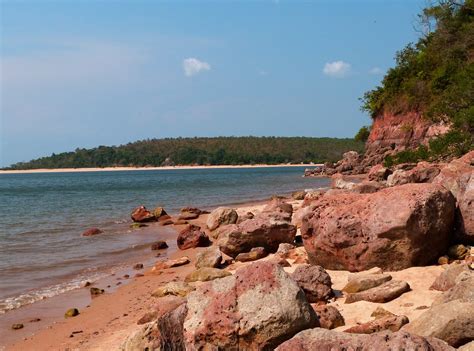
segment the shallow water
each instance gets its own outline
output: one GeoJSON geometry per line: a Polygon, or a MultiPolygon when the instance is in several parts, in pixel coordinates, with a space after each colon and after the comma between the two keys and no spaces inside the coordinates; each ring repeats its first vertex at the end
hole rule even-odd
{"type": "Polygon", "coordinates": [[[172,213],[187,205],[210,208],[225,204],[235,204],[264,199],[274,194],[285,194],[295,190],[328,186],[328,179],[302,178],[304,167],[272,167],[270,168],[170,170],[70,173],[0,174],[0,313],[81,286],[85,280],[95,280],[105,275],[117,264],[142,254],[147,244],[169,235],[172,228],[155,226],[152,230],[130,231],[129,213],[135,207],[142,204],[150,208],[161,205],[172,213]],[[81,233],[89,227],[99,227],[106,233],[92,237],[81,237],[81,233]]]}

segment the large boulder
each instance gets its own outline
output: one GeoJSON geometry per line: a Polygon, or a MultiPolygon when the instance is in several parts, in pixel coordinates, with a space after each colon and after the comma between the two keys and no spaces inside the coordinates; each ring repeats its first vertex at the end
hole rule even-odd
{"type": "Polygon", "coordinates": [[[336,163],[335,168],[336,171],[342,173],[354,170],[355,169],[359,166],[361,161],[361,157],[358,152],[354,151],[349,151],[345,153],[344,152],[342,159],[336,163]]]}
{"type": "Polygon", "coordinates": [[[395,332],[385,331],[373,334],[353,334],[328,330],[320,328],[315,328],[302,331],[289,340],[280,345],[276,350],[279,351],[311,351],[315,350],[322,351],[339,351],[346,350],[369,351],[383,351],[406,350],[429,351],[452,351],[456,350],[440,340],[433,338],[427,338],[401,331],[395,332]]]}
{"type": "Polygon", "coordinates": [[[120,349],[122,351],[152,350],[161,350],[178,351],[185,350],[183,338],[183,324],[187,311],[186,304],[184,303],[176,308],[164,314],[155,321],[145,324],[137,331],[128,337],[120,349]]]}
{"type": "Polygon", "coordinates": [[[235,224],[237,222],[238,216],[237,212],[234,209],[225,207],[219,207],[211,212],[208,217],[206,223],[209,230],[214,230],[223,225],[231,224],[235,224]]]}
{"type": "MultiPolygon", "coordinates": [[[[226,254],[234,258],[240,253],[249,252],[253,248],[258,247],[262,247],[268,252],[276,252],[280,243],[293,243],[296,235],[296,227],[286,221],[276,221],[265,216],[273,214],[265,214],[245,221],[237,225],[230,225],[222,228],[219,234],[219,239],[218,244],[221,251],[226,254]]],[[[280,216],[281,212],[276,212],[274,216],[280,216]]]]}
{"type": "Polygon", "coordinates": [[[439,184],[443,185],[446,189],[450,190],[457,200],[458,208],[456,215],[457,238],[463,242],[474,244],[474,178],[474,151],[471,151],[462,157],[454,160],[441,169],[439,175],[434,178],[433,183],[439,184]]]}
{"type": "Polygon", "coordinates": [[[201,227],[194,225],[188,225],[178,234],[177,241],[178,248],[182,250],[198,247],[204,247],[209,246],[210,242],[209,238],[205,232],[201,230],[201,227]]]}
{"type": "Polygon", "coordinates": [[[390,169],[386,167],[385,168],[382,164],[378,164],[370,168],[370,171],[369,171],[367,176],[368,180],[373,181],[382,181],[386,180],[388,176],[392,173],[390,169]]]}
{"type": "Polygon", "coordinates": [[[264,262],[257,262],[238,269],[234,275],[203,284],[194,291],[188,295],[188,311],[184,324],[184,331],[186,347],[191,350],[204,349],[241,350],[267,350],[272,349],[282,342],[290,338],[298,332],[318,325],[317,317],[301,290],[291,278],[279,266],[264,262]]]}
{"type": "Polygon", "coordinates": [[[358,271],[368,269],[376,266],[387,270],[398,270],[410,267],[429,264],[436,261],[448,248],[454,220],[455,200],[449,191],[437,184],[424,183],[422,184],[410,184],[384,189],[372,194],[356,194],[350,193],[324,196],[311,205],[312,211],[303,218],[301,233],[311,263],[323,266],[327,269],[358,271]]]}
{"type": "Polygon", "coordinates": [[[321,266],[311,265],[299,265],[291,275],[292,278],[304,292],[308,301],[312,303],[321,302],[325,302],[334,296],[331,279],[328,273],[321,266]]]}
{"type": "Polygon", "coordinates": [[[151,211],[147,210],[145,206],[142,205],[134,209],[131,214],[131,218],[134,222],[141,223],[155,221],[157,220],[153,213],[151,211]]]}

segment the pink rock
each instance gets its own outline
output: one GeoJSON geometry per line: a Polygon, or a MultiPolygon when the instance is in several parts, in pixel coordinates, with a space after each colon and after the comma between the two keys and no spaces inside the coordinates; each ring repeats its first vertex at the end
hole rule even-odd
{"type": "Polygon", "coordinates": [[[325,196],[312,204],[312,211],[303,218],[301,230],[303,241],[311,263],[323,266],[327,269],[343,269],[353,271],[359,271],[377,267],[387,270],[397,270],[415,266],[429,264],[436,261],[448,248],[454,221],[455,200],[449,191],[437,184],[422,183],[424,184],[410,184],[384,189],[372,194],[363,194],[345,193],[325,196]]]}

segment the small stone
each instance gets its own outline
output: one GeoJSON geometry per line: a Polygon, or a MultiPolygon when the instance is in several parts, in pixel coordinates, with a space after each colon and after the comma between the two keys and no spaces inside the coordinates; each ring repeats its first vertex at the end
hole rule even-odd
{"type": "Polygon", "coordinates": [[[175,282],[170,282],[162,286],[157,288],[152,294],[153,297],[162,297],[170,295],[174,296],[178,296],[185,297],[187,294],[195,289],[194,287],[190,285],[185,282],[179,281],[175,282]]]}
{"type": "Polygon", "coordinates": [[[145,266],[141,263],[138,263],[134,265],[133,268],[133,269],[138,270],[145,268],[143,267],[145,266]]]}
{"type": "Polygon", "coordinates": [[[139,278],[137,277],[144,277],[144,274],[142,273],[136,273],[135,276],[135,277],[139,278]]]}
{"type": "Polygon", "coordinates": [[[79,310],[76,308],[72,308],[68,310],[67,310],[64,316],[66,317],[64,318],[74,317],[78,315],[79,315],[79,310]]]}
{"type": "Polygon", "coordinates": [[[98,228],[90,228],[82,233],[82,236],[92,236],[97,235],[103,233],[103,231],[98,228]]]}
{"type": "Polygon", "coordinates": [[[449,257],[445,255],[440,257],[439,256],[438,263],[440,265],[444,265],[449,264],[449,257]]]}
{"type": "Polygon", "coordinates": [[[129,274],[125,274],[123,277],[126,279],[127,279],[131,276],[129,274]]]}
{"type": "Polygon", "coordinates": [[[373,317],[376,319],[387,317],[390,317],[397,316],[391,312],[386,310],[383,308],[379,306],[372,312],[371,317],[373,317]]]}
{"type": "Polygon", "coordinates": [[[39,318],[34,318],[29,321],[30,322],[32,323],[41,321],[41,319],[39,318]]]}
{"type": "Polygon", "coordinates": [[[21,323],[16,323],[14,324],[10,327],[14,330],[16,330],[24,328],[24,325],[21,323]]]}
{"type": "Polygon", "coordinates": [[[83,286],[84,287],[89,287],[91,284],[91,282],[87,281],[86,281],[83,286]]]}
{"type": "Polygon", "coordinates": [[[156,251],[154,250],[158,250],[167,249],[168,247],[167,243],[164,241],[157,241],[151,245],[151,250],[156,251]]]}
{"type": "Polygon", "coordinates": [[[352,278],[346,285],[342,290],[348,293],[355,293],[373,288],[382,284],[392,279],[392,276],[388,274],[368,274],[364,275],[360,275],[352,278]]]}
{"type": "Polygon", "coordinates": [[[97,296],[103,294],[105,292],[104,289],[100,289],[95,287],[91,287],[93,288],[90,288],[90,292],[91,296],[97,296]]]}
{"type": "Polygon", "coordinates": [[[244,253],[240,253],[236,256],[235,260],[241,262],[245,262],[254,261],[262,258],[266,256],[267,256],[267,254],[266,250],[262,247],[251,248],[250,252],[244,253]]]}

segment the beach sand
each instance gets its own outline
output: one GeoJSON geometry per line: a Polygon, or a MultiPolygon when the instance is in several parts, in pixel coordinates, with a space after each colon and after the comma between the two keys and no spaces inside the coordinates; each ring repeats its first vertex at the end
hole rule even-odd
{"type": "MultiPolygon", "coordinates": [[[[137,324],[138,319],[158,303],[159,299],[150,295],[160,285],[173,280],[183,280],[186,275],[194,270],[196,254],[205,248],[197,248],[183,251],[179,250],[168,255],[171,259],[188,256],[192,263],[183,266],[160,271],[147,271],[143,277],[133,278],[129,284],[119,287],[116,291],[99,296],[91,300],[87,307],[81,309],[79,316],[67,319],[62,318],[66,308],[56,311],[55,322],[35,330],[27,319],[14,321],[18,323],[25,323],[25,328],[18,331],[10,330],[14,338],[10,338],[6,350],[117,350],[129,334],[140,328],[137,324]]],[[[443,269],[440,265],[429,267],[415,267],[391,273],[395,279],[407,280],[411,287],[411,291],[388,303],[380,304],[362,301],[351,304],[344,304],[344,298],[339,298],[329,303],[337,307],[345,319],[346,325],[337,329],[341,330],[371,320],[370,314],[379,306],[397,314],[404,314],[411,320],[425,311],[419,306],[430,306],[433,300],[442,293],[428,288],[443,269]]],[[[349,271],[329,271],[333,284],[333,289],[340,290],[346,284],[349,271]]],[[[259,213],[265,204],[249,204],[238,208],[239,215],[248,211],[259,213]]],[[[201,215],[198,219],[190,222],[205,227],[206,215],[201,215]]],[[[79,301],[71,297],[68,308],[74,307],[79,301]]],[[[297,267],[290,259],[292,266],[284,269],[290,273],[297,267]]],[[[302,201],[291,201],[295,207],[299,207],[302,201]]],[[[235,263],[233,268],[251,263],[235,263]]],[[[42,319],[41,313],[35,316],[42,319]]],[[[177,231],[182,227],[176,226],[177,231]]],[[[81,289],[88,292],[88,288],[81,289]]]]}
{"type": "Polygon", "coordinates": [[[0,170],[0,174],[12,174],[35,173],[63,173],[86,172],[98,172],[121,171],[145,171],[168,170],[181,170],[204,169],[213,169],[258,168],[281,167],[314,167],[323,165],[321,164],[277,164],[273,165],[265,164],[257,164],[255,165],[207,165],[185,166],[174,166],[152,167],[115,167],[93,168],[68,168],[46,169],[16,170],[0,170]]]}

